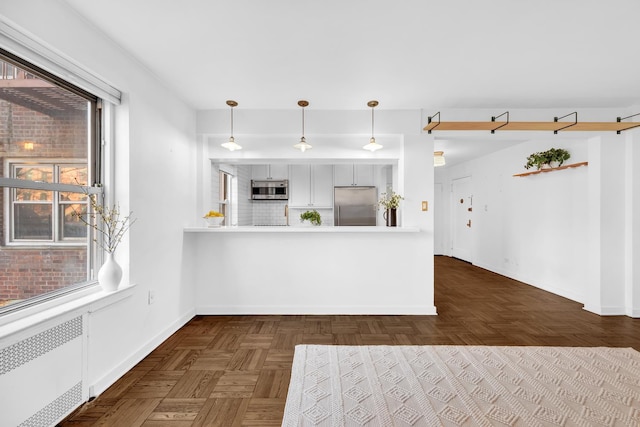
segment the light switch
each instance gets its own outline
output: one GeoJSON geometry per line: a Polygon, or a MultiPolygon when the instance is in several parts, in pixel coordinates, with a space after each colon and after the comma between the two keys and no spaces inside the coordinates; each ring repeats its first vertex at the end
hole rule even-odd
{"type": "Polygon", "coordinates": [[[422,201],[421,205],[422,207],[422,211],[428,211],[428,201],[422,201]]]}

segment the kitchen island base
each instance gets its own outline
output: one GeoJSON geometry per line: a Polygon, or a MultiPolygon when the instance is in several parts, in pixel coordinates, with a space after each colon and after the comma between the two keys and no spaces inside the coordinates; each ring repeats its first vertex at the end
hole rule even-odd
{"type": "Polygon", "coordinates": [[[212,232],[195,229],[185,230],[185,243],[193,248],[189,263],[196,286],[196,313],[206,315],[277,314],[282,315],[309,314],[321,314],[435,315],[436,311],[433,301],[433,272],[432,241],[419,229],[401,229],[391,230],[381,227],[359,228],[351,230],[331,227],[316,227],[307,231],[299,230],[282,232],[256,227],[260,230],[241,229],[212,232]]]}

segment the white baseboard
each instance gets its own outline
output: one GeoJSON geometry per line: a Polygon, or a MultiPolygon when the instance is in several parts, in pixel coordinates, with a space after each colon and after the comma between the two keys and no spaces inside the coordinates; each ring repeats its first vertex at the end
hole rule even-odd
{"type": "Polygon", "coordinates": [[[99,395],[103,392],[137,364],[169,337],[183,326],[196,315],[195,310],[189,310],[160,333],[144,344],[128,358],[124,360],[113,369],[102,377],[89,387],[89,396],[91,397],[99,395]]]}
{"type": "Polygon", "coordinates": [[[565,289],[560,288],[543,284],[537,284],[529,278],[506,270],[489,265],[479,263],[473,265],[512,279],[537,288],[574,301],[580,303],[584,303],[583,298],[573,292],[568,291],[565,289]]]}
{"type": "Polygon", "coordinates": [[[609,307],[597,306],[585,304],[583,308],[585,310],[597,314],[601,316],[610,316],[627,315],[626,311],[624,307],[609,307]]]}
{"type": "Polygon", "coordinates": [[[201,315],[437,315],[436,306],[225,306],[221,306],[209,305],[196,307],[196,314],[201,315]]]}
{"type": "Polygon", "coordinates": [[[630,309],[629,307],[625,310],[625,314],[630,317],[635,318],[640,318],[640,309],[635,309],[631,307],[630,309]]]}

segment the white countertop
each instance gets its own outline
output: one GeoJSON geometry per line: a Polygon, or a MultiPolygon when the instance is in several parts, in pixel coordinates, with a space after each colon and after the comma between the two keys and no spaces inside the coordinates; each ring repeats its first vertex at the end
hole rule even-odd
{"type": "Polygon", "coordinates": [[[183,232],[196,233],[416,233],[421,231],[418,227],[397,227],[375,226],[229,226],[231,227],[223,226],[219,227],[185,227],[183,232]]]}

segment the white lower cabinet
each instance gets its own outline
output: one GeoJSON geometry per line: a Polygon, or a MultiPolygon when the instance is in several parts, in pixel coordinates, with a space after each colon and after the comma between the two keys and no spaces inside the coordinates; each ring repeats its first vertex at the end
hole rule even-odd
{"type": "Polygon", "coordinates": [[[289,203],[290,207],[298,207],[331,208],[333,204],[333,165],[326,165],[300,164],[302,165],[291,165],[289,173],[289,188],[290,192],[289,203]]]}

